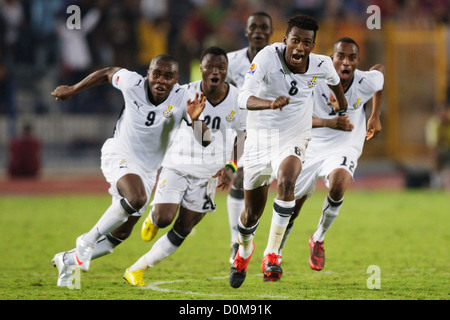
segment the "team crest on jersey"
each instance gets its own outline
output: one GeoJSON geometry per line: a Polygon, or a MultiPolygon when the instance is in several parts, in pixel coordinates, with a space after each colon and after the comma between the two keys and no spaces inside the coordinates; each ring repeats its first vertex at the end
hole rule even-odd
{"type": "Polygon", "coordinates": [[[361,98],[358,98],[356,103],[353,104],[354,109],[357,109],[361,107],[361,98]]]}
{"type": "Polygon", "coordinates": [[[308,83],[308,85],[310,88],[314,88],[316,85],[316,81],[317,77],[313,77],[312,80],[311,79],[308,83]]]}
{"type": "Polygon", "coordinates": [[[164,117],[169,118],[173,115],[172,109],[173,107],[174,106],[170,105],[169,106],[163,113],[164,117]]]}
{"type": "Polygon", "coordinates": [[[235,115],[236,111],[234,110],[226,117],[226,121],[229,122],[233,122],[235,119],[235,115]]]}
{"type": "Polygon", "coordinates": [[[256,67],[255,63],[252,63],[248,71],[249,74],[253,75],[255,73],[256,67]]]}
{"type": "Polygon", "coordinates": [[[119,84],[119,80],[120,76],[119,75],[115,77],[115,85],[118,85],[119,84]]]}

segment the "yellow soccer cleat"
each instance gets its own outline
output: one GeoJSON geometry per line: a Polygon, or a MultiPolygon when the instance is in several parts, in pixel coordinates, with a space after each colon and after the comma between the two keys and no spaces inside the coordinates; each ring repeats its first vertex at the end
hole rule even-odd
{"type": "Polygon", "coordinates": [[[132,286],[147,286],[147,284],[145,284],[143,279],[144,271],[144,270],[129,271],[129,269],[126,269],[125,273],[123,274],[123,278],[124,282],[132,286]]]}
{"type": "Polygon", "coordinates": [[[144,221],[142,225],[141,232],[141,236],[144,241],[148,242],[152,240],[156,235],[159,229],[158,227],[153,224],[150,217],[151,213],[151,210],[149,214],[147,217],[144,221]]]}

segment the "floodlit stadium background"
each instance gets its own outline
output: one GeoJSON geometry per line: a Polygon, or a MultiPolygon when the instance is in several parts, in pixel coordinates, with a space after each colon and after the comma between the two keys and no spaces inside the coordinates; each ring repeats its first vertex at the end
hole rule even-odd
{"type": "Polygon", "coordinates": [[[376,63],[385,64],[386,71],[382,117],[383,132],[379,138],[366,143],[355,178],[355,183],[367,177],[383,179],[387,185],[408,186],[427,186],[433,162],[427,125],[438,108],[449,104],[449,99],[450,3],[446,0],[433,1],[429,0],[351,0],[345,1],[323,0],[236,0],[102,0],[98,1],[24,0],[0,0],[0,155],[0,180],[7,180],[8,150],[9,141],[20,132],[24,123],[32,123],[35,135],[42,141],[42,165],[40,177],[98,175],[101,180],[99,152],[105,139],[111,136],[123,102],[120,92],[107,85],[88,90],[67,101],[56,103],[49,93],[58,85],[75,83],[94,70],[109,66],[120,66],[145,74],[149,61],[158,54],[169,53],[179,59],[181,69],[180,84],[198,79],[198,58],[203,48],[216,44],[229,52],[247,46],[244,29],[247,16],[254,11],[264,11],[272,15],[274,31],[271,42],[282,41],[288,17],[301,13],[315,17],[320,22],[314,53],[330,54],[334,41],[343,36],[353,37],[359,44],[361,55],[360,69],[367,69],[376,63]],[[66,12],[68,6],[75,4],[81,9],[81,28],[72,30],[67,28],[67,19],[72,15],[66,12]],[[371,5],[377,5],[381,11],[379,29],[368,29],[367,20],[372,16],[366,9],[371,5]]]}

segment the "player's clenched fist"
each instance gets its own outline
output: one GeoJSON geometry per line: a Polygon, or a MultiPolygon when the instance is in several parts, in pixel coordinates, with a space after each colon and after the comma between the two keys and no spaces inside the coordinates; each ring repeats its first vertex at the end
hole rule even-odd
{"type": "Polygon", "coordinates": [[[60,86],[59,86],[50,94],[53,96],[54,96],[56,101],[61,100],[65,100],[71,98],[71,96],[75,93],[72,86],[64,85],[60,86]]]}
{"type": "Polygon", "coordinates": [[[283,96],[281,96],[277,98],[270,104],[270,109],[280,109],[280,112],[284,106],[290,103],[290,98],[283,96]]]}

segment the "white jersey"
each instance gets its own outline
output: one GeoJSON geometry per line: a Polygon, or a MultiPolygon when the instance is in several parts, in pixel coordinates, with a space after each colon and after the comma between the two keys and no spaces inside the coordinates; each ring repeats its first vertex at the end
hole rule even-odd
{"type": "Polygon", "coordinates": [[[112,80],[113,86],[121,91],[124,97],[125,105],[121,115],[116,125],[113,138],[115,147],[119,148],[134,158],[137,163],[145,170],[150,171],[154,171],[159,169],[164,156],[169,145],[173,134],[180,125],[183,119],[190,119],[187,113],[187,101],[186,90],[176,84],[165,101],[156,106],[150,102],[148,95],[148,80],[137,73],[125,69],[121,69],[113,75],[112,80]]]}
{"type": "MultiPolygon", "coordinates": [[[[384,82],[384,78],[382,73],[376,70],[368,71],[355,70],[353,82],[345,93],[348,104],[348,108],[344,115],[348,114],[350,122],[355,126],[351,132],[322,127],[312,129],[312,138],[308,146],[307,157],[316,157],[318,153],[329,153],[335,150],[341,150],[345,148],[350,148],[355,151],[358,157],[361,155],[366,133],[366,119],[364,106],[372,97],[376,92],[382,90],[384,82]]],[[[327,104],[331,90],[325,83],[318,83],[314,91],[314,106],[313,117],[325,119],[331,119],[338,116],[327,104]]]]}
{"type": "Polygon", "coordinates": [[[274,43],[263,48],[255,57],[246,75],[244,83],[239,96],[239,108],[246,108],[247,101],[250,96],[255,96],[259,98],[273,100],[280,96],[290,97],[290,103],[281,110],[249,110],[247,117],[247,131],[256,130],[278,130],[281,139],[301,136],[309,138],[312,125],[312,111],[313,107],[311,100],[313,90],[317,83],[324,82],[331,85],[339,85],[339,77],[332,63],[331,58],[327,56],[310,53],[308,67],[306,73],[293,73],[286,65],[284,58],[285,45],[281,43],[274,43]]]}
{"type": "Polygon", "coordinates": [[[232,82],[238,88],[242,88],[244,82],[245,76],[251,64],[251,62],[248,57],[247,53],[248,51],[248,47],[235,51],[227,53],[228,61],[228,68],[226,82],[232,82]]]}
{"type": "MultiPolygon", "coordinates": [[[[168,151],[162,165],[163,167],[168,168],[199,178],[209,178],[222,168],[230,158],[234,149],[234,143],[237,131],[245,131],[245,117],[242,117],[242,111],[238,108],[237,101],[239,92],[237,88],[230,84],[228,90],[226,97],[217,105],[213,105],[207,100],[202,116],[211,133],[211,143],[206,147],[201,146],[195,139],[191,124],[187,122],[183,122],[174,139],[173,144],[168,151]]],[[[188,92],[191,99],[195,97],[195,93],[201,93],[201,80],[183,86],[188,92]]]]}

